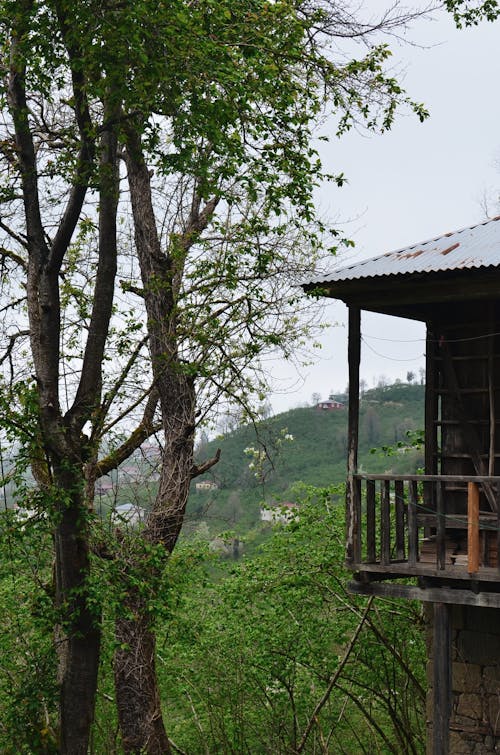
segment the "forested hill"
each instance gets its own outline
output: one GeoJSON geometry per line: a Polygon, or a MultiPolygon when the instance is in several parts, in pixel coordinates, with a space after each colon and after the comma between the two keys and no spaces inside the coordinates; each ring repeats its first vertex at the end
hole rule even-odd
{"type": "MultiPolygon", "coordinates": [[[[312,406],[291,410],[268,419],[256,428],[248,424],[198,448],[199,461],[214,454],[218,447],[221,451],[221,460],[209,473],[193,482],[188,511],[191,519],[206,518],[208,523],[222,519],[230,525],[252,526],[258,517],[260,502],[293,501],[292,485],[298,481],[318,486],[344,482],[346,469],[347,429],[347,402],[343,409],[321,410],[312,406]],[[199,482],[211,480],[218,488],[200,490],[199,482]]],[[[423,429],[424,385],[398,383],[365,391],[360,406],[360,468],[372,472],[413,472],[423,464],[423,449],[410,448],[411,440],[406,433],[423,429]],[[389,445],[395,451],[389,455],[381,450],[389,445]]]]}

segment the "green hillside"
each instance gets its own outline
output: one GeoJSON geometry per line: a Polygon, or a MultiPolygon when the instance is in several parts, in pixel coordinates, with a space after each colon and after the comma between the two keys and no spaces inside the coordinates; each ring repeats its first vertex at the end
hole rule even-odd
{"type": "MultiPolygon", "coordinates": [[[[269,419],[257,427],[245,426],[207,444],[198,451],[200,460],[214,454],[217,448],[221,449],[221,461],[206,475],[193,481],[188,507],[188,519],[192,526],[204,521],[211,533],[224,529],[246,530],[258,523],[260,502],[293,501],[293,485],[298,481],[317,486],[343,482],[345,478],[347,441],[347,404],[344,409],[324,411],[311,407],[291,410],[269,419]],[[217,483],[217,489],[200,491],[195,488],[203,478],[217,483]],[[258,452],[265,456],[261,465],[255,457],[258,452]],[[254,469],[248,468],[253,461],[254,469]]],[[[377,472],[391,471],[395,473],[412,472],[423,465],[423,450],[405,448],[408,440],[407,432],[423,428],[424,385],[396,383],[390,386],[380,387],[364,392],[360,407],[360,468],[366,471],[377,472]],[[389,457],[380,450],[374,453],[372,449],[398,445],[402,446],[389,457]]]]}

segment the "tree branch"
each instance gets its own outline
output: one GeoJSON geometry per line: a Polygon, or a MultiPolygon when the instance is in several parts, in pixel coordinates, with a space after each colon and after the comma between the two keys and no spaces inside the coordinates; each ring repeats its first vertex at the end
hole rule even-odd
{"type": "Polygon", "coordinates": [[[97,473],[96,477],[102,477],[118,467],[121,463],[131,456],[131,454],[141,446],[143,442],[156,432],[161,429],[161,423],[154,423],[154,416],[159,399],[158,395],[156,391],[152,391],[149,396],[146,404],[141,422],[122,445],[106,457],[98,462],[96,466],[97,473]]]}
{"type": "Polygon", "coordinates": [[[213,457],[198,465],[193,464],[191,471],[191,479],[201,475],[217,464],[220,459],[221,454],[221,450],[218,449],[213,457]]]}
{"type": "Polygon", "coordinates": [[[374,598],[373,595],[369,600],[358,625],[347,647],[341,662],[335,672],[332,676],[323,695],[316,705],[305,729],[300,742],[295,751],[296,755],[299,755],[304,749],[311,731],[321,710],[329,699],[330,695],[347,663],[356,643],[360,633],[367,618],[373,602],[374,598]]]}
{"type": "Polygon", "coordinates": [[[117,266],[117,213],[119,194],[119,173],[117,151],[117,136],[109,130],[102,135],[102,149],[100,179],[99,246],[99,255],[92,310],[80,379],[74,402],[64,419],[80,431],[100,400],[102,384],[102,365],[112,312],[117,266]]]}
{"type": "Polygon", "coordinates": [[[80,150],[78,155],[76,173],[68,201],[51,248],[50,263],[55,269],[59,270],[75,229],[78,222],[87,191],[95,157],[95,144],[92,135],[92,122],[86,94],[86,80],[80,64],[82,53],[70,39],[70,31],[65,13],[60,2],[56,2],[56,10],[70,66],[76,119],[80,135],[80,150]]]}

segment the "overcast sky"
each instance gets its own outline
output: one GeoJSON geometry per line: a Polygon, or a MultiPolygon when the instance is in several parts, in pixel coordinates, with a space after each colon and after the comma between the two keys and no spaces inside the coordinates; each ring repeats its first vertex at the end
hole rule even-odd
{"type": "MultiPolygon", "coordinates": [[[[405,36],[421,46],[391,42],[395,67],[404,71],[403,83],[411,98],[425,103],[431,117],[422,125],[414,115],[402,115],[388,134],[370,136],[353,132],[339,140],[333,139],[322,151],[327,171],[346,174],[349,184],[341,189],[326,187],[317,195],[320,214],[342,224],[343,231],[357,243],[343,264],[384,253],[480,222],[484,219],[483,195],[498,196],[500,192],[500,174],[495,167],[495,161],[500,161],[500,98],[497,91],[500,78],[500,21],[492,24],[485,23],[473,29],[457,30],[449,13],[435,13],[432,19],[414,24],[405,36]]],[[[336,324],[322,338],[323,348],[315,359],[315,366],[303,367],[300,379],[284,363],[277,364],[272,371],[281,388],[269,398],[276,412],[309,402],[314,391],[326,398],[331,389],[342,390],[347,385],[346,307],[338,303],[328,306],[327,320],[336,324]]],[[[390,379],[406,379],[408,370],[417,373],[424,363],[424,330],[422,324],[366,313],[362,319],[363,340],[361,374],[370,387],[383,375],[390,379]]],[[[370,9],[387,5],[381,0],[369,0],[370,9]]],[[[492,203],[490,214],[497,214],[492,203]]]]}

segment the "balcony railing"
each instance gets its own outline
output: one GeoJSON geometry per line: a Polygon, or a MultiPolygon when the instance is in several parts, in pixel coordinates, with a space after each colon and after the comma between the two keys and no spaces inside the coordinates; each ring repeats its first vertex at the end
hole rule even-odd
{"type": "Polygon", "coordinates": [[[349,567],[355,571],[370,572],[388,576],[438,576],[455,579],[479,579],[500,582],[500,477],[440,475],[377,475],[355,474],[351,484],[350,539],[348,543],[349,567]],[[464,513],[456,513],[457,493],[462,491],[464,513]]]}

